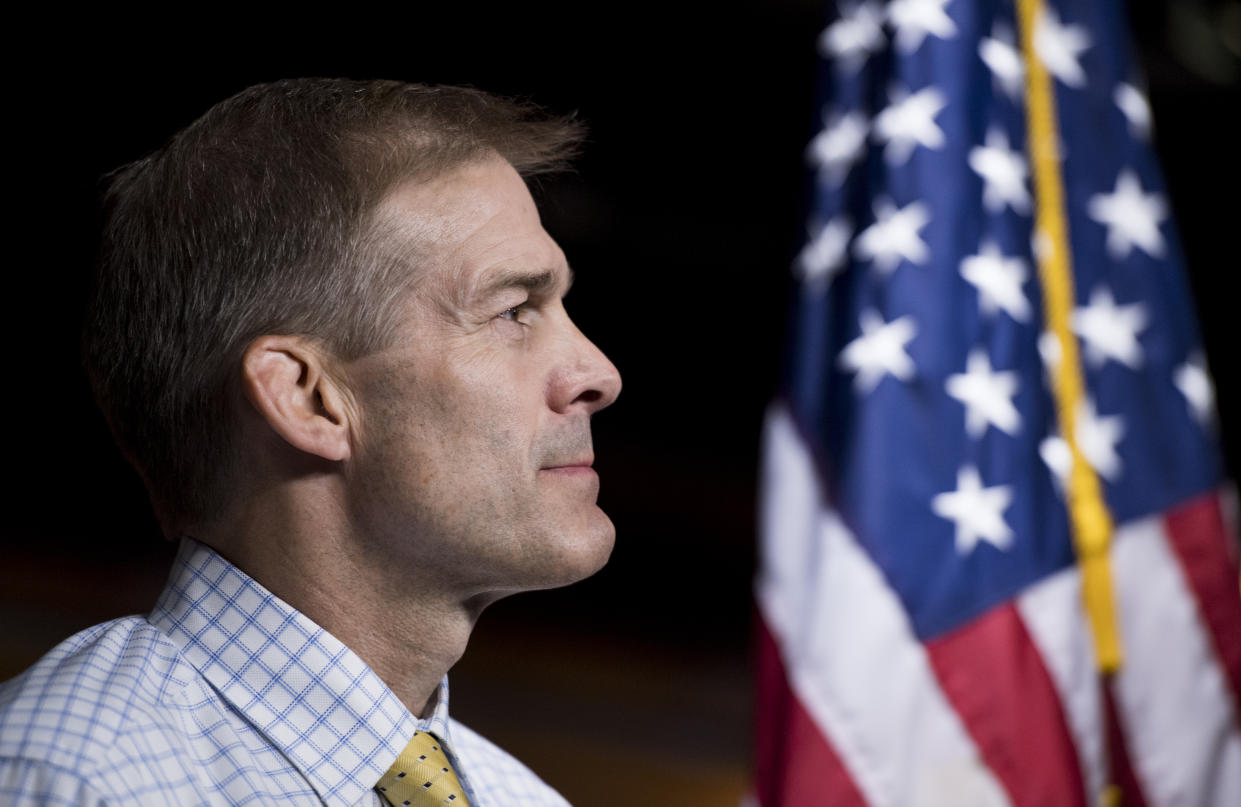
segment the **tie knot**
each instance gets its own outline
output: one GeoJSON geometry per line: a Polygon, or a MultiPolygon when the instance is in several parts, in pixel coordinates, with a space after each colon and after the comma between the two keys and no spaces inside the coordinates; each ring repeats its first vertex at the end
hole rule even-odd
{"type": "Polygon", "coordinates": [[[464,791],[439,738],[427,732],[417,731],[391,767],[378,782],[376,789],[395,807],[428,807],[448,804],[457,807],[468,804],[464,791]]]}

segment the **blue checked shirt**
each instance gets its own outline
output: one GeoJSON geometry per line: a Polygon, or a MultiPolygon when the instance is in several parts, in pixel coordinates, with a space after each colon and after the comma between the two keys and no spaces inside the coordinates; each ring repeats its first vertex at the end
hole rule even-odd
{"type": "Polygon", "coordinates": [[[448,716],[447,678],[440,685],[435,709],[425,720],[414,717],[373,671],[341,642],[203,544],[183,541],[167,586],[149,617],[127,617],[92,627],[64,641],[22,675],[0,686],[0,805],[229,805],[260,804],[382,807],[373,787],[418,729],[441,737],[473,807],[567,807],[567,802],[512,756],[448,716]]]}

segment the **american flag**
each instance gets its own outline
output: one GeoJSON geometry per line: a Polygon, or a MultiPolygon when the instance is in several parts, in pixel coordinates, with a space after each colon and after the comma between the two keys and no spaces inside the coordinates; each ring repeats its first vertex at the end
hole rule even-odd
{"type": "Polygon", "coordinates": [[[805,245],[793,265],[798,278],[784,390],[766,420],[761,541],[757,789],[761,805],[1241,805],[1241,618],[1234,511],[1217,454],[1213,394],[1183,273],[1178,239],[1152,150],[1150,113],[1129,55],[1120,0],[868,0],[841,3],[822,32],[821,127],[806,150],[815,177],[805,245]]]}

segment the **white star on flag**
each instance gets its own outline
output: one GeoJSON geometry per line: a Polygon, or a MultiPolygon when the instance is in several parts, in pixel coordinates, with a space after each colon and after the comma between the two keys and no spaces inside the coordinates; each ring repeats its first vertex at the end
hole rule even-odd
{"type": "Polygon", "coordinates": [[[993,29],[991,37],[982,38],[979,45],[979,55],[983,62],[991,71],[995,79],[1009,96],[1015,100],[1021,97],[1024,85],[1024,63],[1015,45],[1012,31],[1005,26],[997,24],[993,29]]]}
{"type": "Polygon", "coordinates": [[[1049,436],[1040,442],[1039,449],[1040,456],[1049,469],[1058,489],[1063,492],[1067,486],[1072,467],[1072,454],[1067,441],[1058,436],[1049,436]]]}
{"type": "Polygon", "coordinates": [[[879,113],[874,122],[873,136],[878,142],[885,143],[884,158],[891,165],[899,165],[906,162],[918,144],[934,150],[942,148],[946,140],[944,133],[935,122],[934,117],[947,105],[947,100],[939,89],[931,85],[910,96],[903,88],[895,87],[889,93],[890,104],[879,113]]]}
{"type": "Polygon", "coordinates": [[[1037,349],[1046,370],[1054,373],[1059,367],[1063,353],[1059,338],[1055,332],[1049,331],[1043,331],[1040,335],[1037,342],[1037,349]]]}
{"type": "Polygon", "coordinates": [[[949,0],[892,0],[887,9],[888,19],[896,31],[896,44],[899,50],[909,53],[917,49],[929,33],[941,39],[947,39],[957,35],[956,25],[943,9],[949,0]]]}
{"type": "MultiPolygon", "coordinates": [[[[1097,414],[1093,402],[1084,399],[1076,410],[1076,441],[1085,460],[1094,470],[1108,480],[1114,482],[1122,472],[1121,462],[1115,447],[1125,432],[1123,420],[1120,415],[1102,417],[1097,414]]],[[[1039,453],[1062,489],[1067,485],[1072,467],[1072,455],[1068,443],[1061,436],[1051,436],[1040,442],[1039,453]]]]}
{"type": "Polygon", "coordinates": [[[851,166],[863,154],[866,140],[869,130],[869,122],[865,116],[857,112],[849,112],[830,121],[812,140],[808,149],[808,157],[835,183],[841,182],[851,166]]]}
{"type": "Polygon", "coordinates": [[[967,357],[966,373],[950,375],[945,383],[947,394],[962,403],[966,409],[966,430],[970,437],[977,439],[984,434],[989,424],[1011,436],[1015,436],[1021,427],[1021,416],[1011,400],[1018,388],[1018,373],[1011,371],[993,372],[985,350],[974,348],[967,357]]]}
{"type": "Polygon", "coordinates": [[[1101,366],[1108,360],[1114,360],[1132,369],[1139,368],[1144,360],[1138,334],[1149,324],[1145,306],[1140,303],[1118,306],[1110,290],[1100,285],[1093,290],[1088,305],[1074,310],[1071,319],[1071,328],[1083,340],[1087,357],[1096,367],[1101,366]]]}
{"type": "Polygon", "coordinates": [[[1042,331],[1039,336],[1036,343],[1042,366],[1044,383],[1050,389],[1054,389],[1058,382],[1057,377],[1063,355],[1063,351],[1059,336],[1053,331],[1042,331]]]}
{"type": "Polygon", "coordinates": [[[1092,45],[1084,27],[1073,25],[1062,25],[1055,10],[1046,6],[1042,6],[1035,24],[1034,39],[1034,49],[1042,63],[1051,74],[1070,87],[1080,87],[1086,84],[1086,76],[1079,62],[1080,55],[1092,45]]]}
{"type": "Polygon", "coordinates": [[[1028,168],[1024,153],[1010,149],[1007,136],[999,128],[991,127],[986,134],[985,146],[977,146],[971,149],[968,159],[969,165],[984,181],[983,203],[993,213],[1001,212],[1006,204],[1019,213],[1027,213],[1030,208],[1030,196],[1026,188],[1028,168]]]}
{"type": "Polygon", "coordinates": [[[850,222],[844,217],[835,217],[819,230],[800,252],[797,261],[801,276],[806,285],[815,290],[822,290],[844,265],[853,228],[850,222]]]}
{"type": "Polygon", "coordinates": [[[1159,193],[1144,194],[1137,173],[1127,168],[1119,172],[1113,193],[1093,195],[1088,204],[1088,212],[1091,218],[1107,228],[1107,249],[1114,259],[1120,260],[1127,257],[1135,245],[1152,257],[1163,257],[1165,247],[1159,224],[1167,216],[1167,206],[1159,193]]]}
{"type": "Polygon", "coordinates": [[[886,324],[873,308],[862,312],[860,316],[861,335],[845,346],[839,357],[839,364],[844,370],[858,373],[855,377],[855,390],[863,393],[872,391],[883,377],[889,374],[902,381],[906,381],[913,377],[916,367],[904,347],[916,336],[916,326],[912,316],[904,316],[886,324]]]}
{"type": "Polygon", "coordinates": [[[913,202],[898,211],[889,200],[878,200],[875,204],[876,221],[864,230],[855,240],[854,253],[859,259],[872,261],[877,269],[886,274],[891,273],[903,259],[915,264],[925,264],[929,258],[929,249],[918,232],[930,222],[930,213],[927,205],[920,201],[913,202]]]}
{"type": "Polygon", "coordinates": [[[1002,515],[1012,501],[1012,486],[1005,485],[983,488],[978,470],[974,466],[966,465],[959,470],[957,476],[957,490],[934,495],[930,507],[938,515],[955,523],[955,544],[957,552],[962,555],[969,554],[982,539],[1001,550],[1007,549],[1015,536],[1002,515]]]}
{"type": "Polygon", "coordinates": [[[1093,402],[1087,399],[1082,401],[1077,410],[1076,425],[1077,443],[1087,462],[1100,474],[1110,481],[1115,481],[1122,472],[1121,462],[1116,447],[1124,433],[1124,424],[1122,416],[1099,416],[1093,402]]]}
{"type": "Polygon", "coordinates": [[[1192,413],[1200,425],[1206,426],[1214,421],[1214,387],[1206,367],[1204,356],[1199,352],[1195,352],[1182,364],[1175,369],[1173,377],[1174,384],[1186,399],[1192,413]]]}
{"type": "Polygon", "coordinates": [[[978,290],[981,310],[988,315],[1000,308],[1018,322],[1027,322],[1031,314],[1029,302],[1022,289],[1028,274],[1026,263],[1021,257],[1005,257],[994,242],[985,242],[981,246],[978,254],[965,257],[960,264],[961,275],[978,290]]]}
{"type": "Polygon", "coordinates": [[[1147,100],[1141,91],[1131,84],[1121,82],[1117,85],[1113,94],[1113,100],[1128,122],[1132,136],[1144,139],[1149,139],[1151,124],[1151,111],[1147,100]]]}
{"type": "Polygon", "coordinates": [[[857,69],[869,55],[882,48],[886,38],[882,29],[883,13],[878,3],[869,0],[859,4],[844,7],[840,19],[828,26],[821,34],[818,41],[819,52],[826,57],[835,57],[842,66],[848,69],[857,69]]]}

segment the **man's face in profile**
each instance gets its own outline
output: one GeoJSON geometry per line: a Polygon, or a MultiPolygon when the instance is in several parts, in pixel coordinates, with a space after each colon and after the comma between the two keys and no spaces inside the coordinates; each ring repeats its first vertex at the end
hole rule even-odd
{"type": "Polygon", "coordinates": [[[613,402],[622,385],[615,367],[571,322],[562,303],[572,278],[562,251],[543,228],[526,184],[507,162],[493,156],[430,180],[401,185],[381,206],[380,218],[396,230],[395,238],[425,245],[410,262],[418,276],[390,348],[346,365],[355,394],[361,433],[346,471],[354,490],[355,523],[379,553],[407,567],[414,579],[478,596],[562,585],[592,574],[607,561],[614,539],[614,526],[596,504],[599,480],[594,470],[589,416],[613,402]]]}

